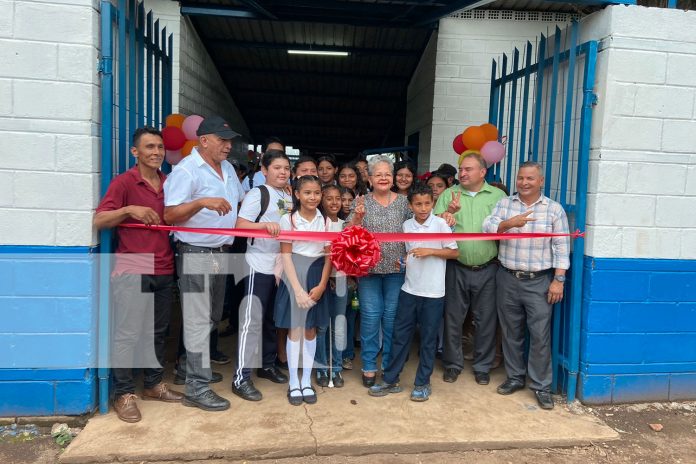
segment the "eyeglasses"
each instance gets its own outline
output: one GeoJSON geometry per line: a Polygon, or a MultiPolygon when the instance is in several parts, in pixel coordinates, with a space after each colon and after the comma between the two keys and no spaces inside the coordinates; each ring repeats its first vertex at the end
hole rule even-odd
{"type": "Polygon", "coordinates": [[[379,179],[384,179],[393,177],[393,175],[389,173],[381,173],[377,174],[373,174],[372,177],[379,179]]]}

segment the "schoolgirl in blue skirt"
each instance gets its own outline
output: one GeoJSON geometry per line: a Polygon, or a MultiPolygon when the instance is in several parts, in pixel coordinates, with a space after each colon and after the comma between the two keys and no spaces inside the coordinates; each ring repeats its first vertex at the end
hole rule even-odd
{"type": "MultiPolygon", "coordinates": [[[[317,397],[311,382],[311,376],[316,350],[316,341],[317,327],[326,327],[329,322],[329,302],[325,292],[330,278],[331,264],[326,243],[321,241],[294,241],[281,243],[281,251],[283,266],[283,277],[276,296],[274,316],[276,327],[289,329],[287,344],[289,375],[288,401],[293,405],[300,405],[304,402],[311,404],[316,403],[317,397]],[[299,368],[300,350],[302,354],[302,377],[299,379],[299,368]]],[[[315,176],[302,176],[297,179],[294,194],[295,206],[291,214],[283,216],[280,222],[280,230],[311,231],[325,231],[325,220],[318,209],[321,199],[321,187],[319,179],[315,176]]]]}

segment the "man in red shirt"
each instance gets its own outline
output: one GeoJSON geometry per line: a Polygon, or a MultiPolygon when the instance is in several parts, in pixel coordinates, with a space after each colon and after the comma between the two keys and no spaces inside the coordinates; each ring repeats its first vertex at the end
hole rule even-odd
{"type": "MultiPolygon", "coordinates": [[[[173,298],[174,278],[174,261],[167,231],[132,228],[117,228],[118,245],[112,277],[113,317],[112,363],[115,394],[114,408],[119,418],[126,422],[139,422],[141,415],[136,403],[135,386],[132,367],[143,367],[144,381],[143,400],[155,400],[180,403],[184,395],[170,389],[162,382],[165,350],[165,341],[173,298]],[[152,297],[148,293],[154,293],[154,315],[151,307],[152,297]],[[145,349],[137,349],[139,342],[145,349]],[[153,347],[155,358],[151,357],[153,347]]],[[[121,224],[136,223],[155,225],[163,223],[164,205],[163,185],[166,177],[160,170],[165,152],[161,133],[150,126],[135,130],[131,152],[137,161],[136,166],[113,179],[106,194],[99,204],[93,222],[97,229],[116,227],[121,224]]]]}

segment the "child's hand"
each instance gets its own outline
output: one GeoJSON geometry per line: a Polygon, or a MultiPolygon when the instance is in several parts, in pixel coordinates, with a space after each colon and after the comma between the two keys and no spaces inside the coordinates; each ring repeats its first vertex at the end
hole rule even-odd
{"type": "Polygon", "coordinates": [[[267,222],[269,223],[265,223],[264,222],[266,231],[273,237],[277,237],[280,232],[280,226],[278,223],[272,222],[267,222]]]}
{"type": "Polygon", "coordinates": [[[312,307],[315,303],[303,289],[295,291],[295,298],[297,303],[300,308],[304,309],[308,309],[312,307]]]}
{"type": "Polygon", "coordinates": [[[414,248],[416,249],[412,249],[409,253],[416,258],[421,258],[433,255],[433,249],[429,248],[414,248]]]}
{"type": "Polygon", "coordinates": [[[441,216],[446,222],[449,227],[452,227],[456,225],[456,220],[453,214],[446,211],[441,214],[441,216]]]}
{"type": "Polygon", "coordinates": [[[317,285],[317,286],[311,289],[308,296],[315,303],[319,301],[325,290],[325,286],[317,285]]]}

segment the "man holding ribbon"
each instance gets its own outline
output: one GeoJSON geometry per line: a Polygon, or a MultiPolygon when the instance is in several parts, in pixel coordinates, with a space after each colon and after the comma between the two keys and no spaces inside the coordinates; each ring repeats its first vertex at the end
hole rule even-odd
{"type": "MultiPolygon", "coordinates": [[[[211,411],[221,411],[229,408],[229,402],[212,391],[209,386],[212,379],[209,342],[211,329],[221,320],[224,301],[226,277],[225,273],[226,255],[234,240],[233,236],[175,231],[176,247],[176,261],[181,295],[186,353],[186,395],[183,401],[184,405],[211,411]]],[[[237,217],[237,206],[243,196],[243,190],[233,167],[227,160],[232,144],[232,139],[240,135],[230,129],[228,123],[219,117],[209,117],[202,121],[197,131],[199,145],[174,168],[164,185],[165,199],[164,219],[168,224],[197,228],[234,228],[237,217]]]]}
{"type": "MultiPolygon", "coordinates": [[[[463,369],[464,359],[462,347],[462,327],[468,312],[472,308],[476,330],[473,369],[477,384],[486,385],[490,382],[489,373],[495,357],[495,346],[497,321],[495,299],[497,260],[497,246],[494,240],[458,241],[459,260],[447,260],[444,327],[443,362],[445,370],[443,377],[445,382],[455,382],[463,369]]],[[[477,153],[473,152],[461,156],[459,171],[459,184],[448,188],[439,196],[435,209],[437,215],[448,213],[453,214],[456,220],[455,233],[481,233],[484,219],[490,214],[497,202],[505,196],[503,191],[488,184],[485,180],[487,169],[485,160],[477,153]]]]}
{"type": "MultiPolygon", "coordinates": [[[[500,241],[499,257],[501,265],[497,275],[497,307],[503,334],[503,347],[507,380],[497,388],[498,394],[507,395],[524,388],[526,375],[530,380],[529,388],[533,390],[541,409],[552,409],[554,404],[550,394],[552,379],[551,336],[552,305],[562,300],[566,271],[569,267],[569,236],[563,236],[500,241]],[[524,363],[525,339],[525,328],[530,332],[528,364],[524,363]]],[[[566,214],[561,205],[540,193],[544,180],[541,164],[529,161],[520,166],[516,180],[517,193],[500,201],[490,216],[485,219],[483,229],[486,233],[543,233],[568,234],[568,223],[566,214]]]]}

